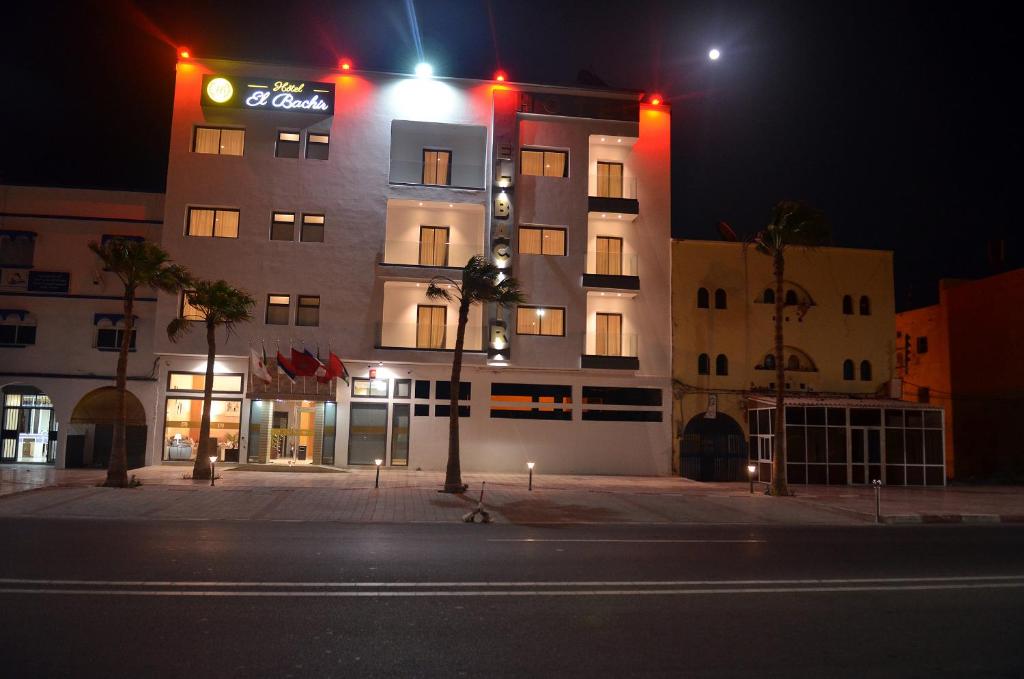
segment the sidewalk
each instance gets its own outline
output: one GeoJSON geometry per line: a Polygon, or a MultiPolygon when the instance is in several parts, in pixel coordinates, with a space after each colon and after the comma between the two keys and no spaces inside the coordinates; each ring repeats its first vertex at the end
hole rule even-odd
{"type": "MultiPolygon", "coordinates": [[[[302,473],[219,470],[216,486],[183,478],[191,469],[177,466],[154,466],[132,471],[144,485],[133,489],[109,489],[95,486],[104,478],[103,470],[57,470],[39,467],[14,467],[0,470],[0,516],[109,519],[242,520],[372,522],[456,522],[476,505],[482,482],[486,481],[485,506],[497,522],[528,524],[597,523],[861,524],[874,521],[874,489],[858,487],[795,486],[796,498],[769,498],[759,491],[751,496],[747,483],[701,483],[676,477],[638,477],[534,475],[534,491],[528,491],[526,474],[463,474],[471,490],[464,496],[437,493],[443,482],[443,473],[382,469],[380,489],[374,489],[374,471],[363,469],[326,473],[302,473]]],[[[996,487],[958,487],[939,489],[888,487],[882,489],[882,512],[885,522],[1024,522],[1024,488],[996,487]]]]}

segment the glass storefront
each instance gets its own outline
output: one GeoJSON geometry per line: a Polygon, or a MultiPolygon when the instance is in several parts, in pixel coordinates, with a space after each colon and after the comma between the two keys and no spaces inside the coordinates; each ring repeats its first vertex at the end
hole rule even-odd
{"type": "Polygon", "coordinates": [[[336,404],[332,402],[282,399],[253,399],[250,408],[249,433],[247,461],[251,463],[290,464],[333,464],[336,410],[336,404]]]}
{"type": "Polygon", "coordinates": [[[0,462],[9,463],[34,463],[53,464],[56,458],[57,436],[57,424],[53,414],[53,406],[50,398],[36,388],[25,386],[10,386],[3,389],[2,442],[0,449],[0,462]]]}
{"type": "MultiPolygon", "coordinates": [[[[166,403],[163,459],[170,461],[183,461],[194,460],[198,450],[199,437],[204,400],[200,397],[168,397],[166,403]]],[[[241,399],[223,399],[213,398],[211,405],[210,437],[214,442],[219,460],[226,462],[239,462],[239,442],[241,406],[241,399]]]]}

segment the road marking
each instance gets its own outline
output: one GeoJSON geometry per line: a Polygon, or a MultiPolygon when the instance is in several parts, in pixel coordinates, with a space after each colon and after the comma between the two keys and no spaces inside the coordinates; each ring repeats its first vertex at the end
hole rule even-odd
{"type": "Polygon", "coordinates": [[[749,543],[764,543],[768,540],[760,539],[555,539],[533,538],[513,538],[508,539],[487,539],[488,542],[558,543],[736,543],[740,544],[749,543]]]}

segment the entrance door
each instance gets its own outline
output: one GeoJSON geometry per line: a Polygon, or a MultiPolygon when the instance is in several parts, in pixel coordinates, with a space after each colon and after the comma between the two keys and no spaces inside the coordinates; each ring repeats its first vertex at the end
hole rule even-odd
{"type": "Polygon", "coordinates": [[[855,485],[863,485],[882,478],[881,451],[881,433],[879,429],[857,428],[851,428],[851,483],[855,485]]]}
{"type": "Polygon", "coordinates": [[[354,464],[373,465],[376,459],[386,460],[387,434],[388,424],[387,420],[388,408],[387,403],[363,403],[355,402],[350,404],[350,433],[348,451],[348,464],[354,464]]]}
{"type": "Polygon", "coordinates": [[[274,411],[272,417],[272,431],[270,457],[271,461],[278,461],[286,462],[290,457],[288,443],[288,436],[283,432],[287,431],[289,424],[289,416],[288,412],[274,411]]]}
{"type": "Polygon", "coordinates": [[[622,315],[614,313],[603,313],[597,312],[596,320],[595,354],[603,356],[622,356],[622,315]]]}

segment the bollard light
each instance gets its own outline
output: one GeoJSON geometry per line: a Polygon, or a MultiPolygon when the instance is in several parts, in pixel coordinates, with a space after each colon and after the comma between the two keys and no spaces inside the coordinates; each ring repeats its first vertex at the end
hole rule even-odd
{"type": "Polygon", "coordinates": [[[526,463],[529,471],[528,491],[532,491],[532,482],[533,470],[536,463],[531,461],[526,463]]]}
{"type": "Polygon", "coordinates": [[[380,470],[383,460],[381,459],[375,459],[376,471],[375,488],[379,488],[380,470]]]}
{"type": "Polygon", "coordinates": [[[215,479],[215,464],[217,460],[217,456],[212,454],[209,458],[211,469],[211,486],[215,485],[214,481],[215,479]]]}
{"type": "Polygon", "coordinates": [[[879,479],[871,481],[874,488],[875,494],[875,524],[881,523],[880,516],[880,490],[883,482],[879,479]]]}
{"type": "Polygon", "coordinates": [[[754,491],[753,484],[753,476],[756,470],[756,466],[753,464],[748,464],[747,468],[750,486],[750,492],[752,495],[754,491]]]}

